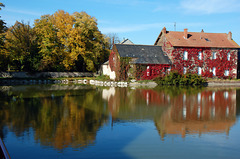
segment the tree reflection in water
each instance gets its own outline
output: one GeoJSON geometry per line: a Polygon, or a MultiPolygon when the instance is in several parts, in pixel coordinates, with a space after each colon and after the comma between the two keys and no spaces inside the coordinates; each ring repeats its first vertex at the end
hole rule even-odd
{"type": "Polygon", "coordinates": [[[161,87],[154,89],[103,88],[80,86],[72,86],[47,85],[43,86],[26,86],[0,87],[0,134],[3,139],[7,132],[6,127],[18,136],[22,136],[24,132],[34,130],[35,140],[45,146],[52,146],[57,149],[61,150],[67,147],[79,148],[83,148],[94,143],[98,131],[105,123],[110,122],[128,121],[129,122],[149,120],[153,120],[162,139],[167,135],[172,134],[180,134],[183,138],[187,134],[199,134],[212,132],[228,134],[229,130],[236,120],[236,89],[231,89],[189,88],[161,87]]]}
{"type": "MultiPolygon", "coordinates": [[[[1,103],[0,118],[2,119],[0,124],[2,129],[2,138],[4,135],[3,128],[6,126],[18,136],[20,136],[31,128],[35,131],[35,140],[46,146],[53,146],[58,149],[62,149],[70,146],[74,148],[87,146],[94,143],[97,130],[106,122],[107,118],[106,116],[102,115],[101,111],[95,112],[86,108],[85,104],[93,98],[97,98],[95,104],[101,104],[102,100],[101,96],[97,95],[95,90],[87,88],[88,89],[72,90],[53,90],[46,88],[42,89],[42,88],[37,89],[33,92],[27,89],[33,90],[29,87],[19,92],[19,87],[12,87],[7,91],[8,95],[7,95],[2,92],[1,97],[1,103]]],[[[94,104],[94,100],[93,102],[90,104],[94,104]]]]}

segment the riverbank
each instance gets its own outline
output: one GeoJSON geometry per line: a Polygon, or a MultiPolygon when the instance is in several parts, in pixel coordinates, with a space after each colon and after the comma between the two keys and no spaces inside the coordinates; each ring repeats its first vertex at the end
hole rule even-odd
{"type": "Polygon", "coordinates": [[[206,83],[208,87],[240,87],[240,81],[238,80],[208,80],[210,81],[206,81],[208,82],[206,83]]]}
{"type": "Polygon", "coordinates": [[[116,87],[150,87],[152,88],[157,86],[157,84],[155,82],[151,81],[132,81],[128,82],[120,81],[112,81],[98,80],[91,78],[80,78],[82,79],[76,78],[67,78],[49,79],[42,79],[24,78],[0,78],[0,85],[26,85],[45,84],[74,84],[93,85],[97,86],[116,87]]]}
{"type": "MultiPolygon", "coordinates": [[[[114,87],[146,87],[153,88],[157,86],[157,83],[153,81],[133,81],[125,82],[121,81],[117,82],[115,81],[111,81],[97,80],[93,78],[58,78],[54,79],[54,78],[43,79],[23,78],[0,78],[0,85],[25,85],[44,84],[74,84],[93,85],[99,86],[114,87]]],[[[204,85],[204,86],[211,87],[240,87],[240,81],[238,80],[208,80],[204,85]]]]}

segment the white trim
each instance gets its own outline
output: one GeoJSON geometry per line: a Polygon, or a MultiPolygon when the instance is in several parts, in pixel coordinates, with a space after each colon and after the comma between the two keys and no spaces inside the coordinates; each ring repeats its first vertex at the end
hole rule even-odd
{"type": "Polygon", "coordinates": [[[230,61],[230,55],[231,57],[230,53],[230,51],[227,55],[227,60],[230,61]]]}
{"type": "Polygon", "coordinates": [[[188,52],[186,51],[184,51],[183,56],[183,60],[188,60],[188,52]]]}
{"type": "Polygon", "coordinates": [[[150,66],[147,66],[147,76],[150,76],[150,66]]]}
{"type": "Polygon", "coordinates": [[[217,58],[216,53],[217,52],[212,52],[212,59],[216,59],[217,58]]]}
{"type": "Polygon", "coordinates": [[[203,55],[201,51],[199,52],[198,53],[198,60],[202,60],[203,58],[202,57],[203,55]]]}
{"type": "Polygon", "coordinates": [[[229,76],[229,70],[225,70],[224,74],[225,76],[229,76]]]}
{"type": "Polygon", "coordinates": [[[201,75],[202,73],[202,68],[200,67],[198,67],[198,75],[201,75]]]}
{"type": "Polygon", "coordinates": [[[186,74],[187,72],[187,68],[185,67],[183,67],[183,74],[186,74]]]}
{"type": "Polygon", "coordinates": [[[213,72],[213,76],[216,76],[216,67],[213,67],[212,72],[213,72]]]}

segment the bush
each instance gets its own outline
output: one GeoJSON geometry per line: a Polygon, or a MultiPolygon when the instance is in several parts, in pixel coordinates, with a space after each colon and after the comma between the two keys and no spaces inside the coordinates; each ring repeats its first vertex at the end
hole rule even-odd
{"type": "Polygon", "coordinates": [[[109,76],[105,75],[99,75],[101,76],[97,76],[96,79],[97,80],[103,81],[107,81],[110,80],[109,76]]]}
{"type": "Polygon", "coordinates": [[[190,74],[190,73],[183,75],[179,74],[177,71],[173,71],[171,72],[167,75],[163,77],[158,77],[153,80],[159,85],[201,85],[205,83],[206,81],[206,80],[196,74],[190,74]]]}

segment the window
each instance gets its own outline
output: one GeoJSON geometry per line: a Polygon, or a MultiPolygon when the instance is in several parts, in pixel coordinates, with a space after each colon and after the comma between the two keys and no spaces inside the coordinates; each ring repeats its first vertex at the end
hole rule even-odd
{"type": "Polygon", "coordinates": [[[198,60],[202,60],[202,52],[199,52],[198,55],[198,60]]]}
{"type": "Polygon", "coordinates": [[[229,76],[229,70],[225,70],[224,76],[225,74],[225,76],[229,76]]]}
{"type": "Polygon", "coordinates": [[[147,66],[147,76],[150,76],[150,66],[147,66]]]}
{"type": "Polygon", "coordinates": [[[183,74],[186,74],[187,72],[187,68],[185,67],[183,67],[183,74]]]}
{"type": "Polygon", "coordinates": [[[216,76],[216,69],[217,68],[213,67],[212,72],[213,72],[213,76],[216,76]]]}
{"type": "Polygon", "coordinates": [[[216,52],[213,52],[212,55],[212,59],[216,59],[216,52]]]}
{"type": "Polygon", "coordinates": [[[200,67],[198,67],[198,75],[201,75],[202,73],[202,68],[200,67]]]}
{"type": "Polygon", "coordinates": [[[168,74],[171,70],[171,67],[170,66],[167,70],[168,74]]]}
{"type": "Polygon", "coordinates": [[[188,60],[188,52],[186,51],[184,51],[183,56],[183,60],[188,60]]]}
{"type": "Polygon", "coordinates": [[[230,53],[228,53],[227,56],[227,60],[230,61],[230,53]]]}

